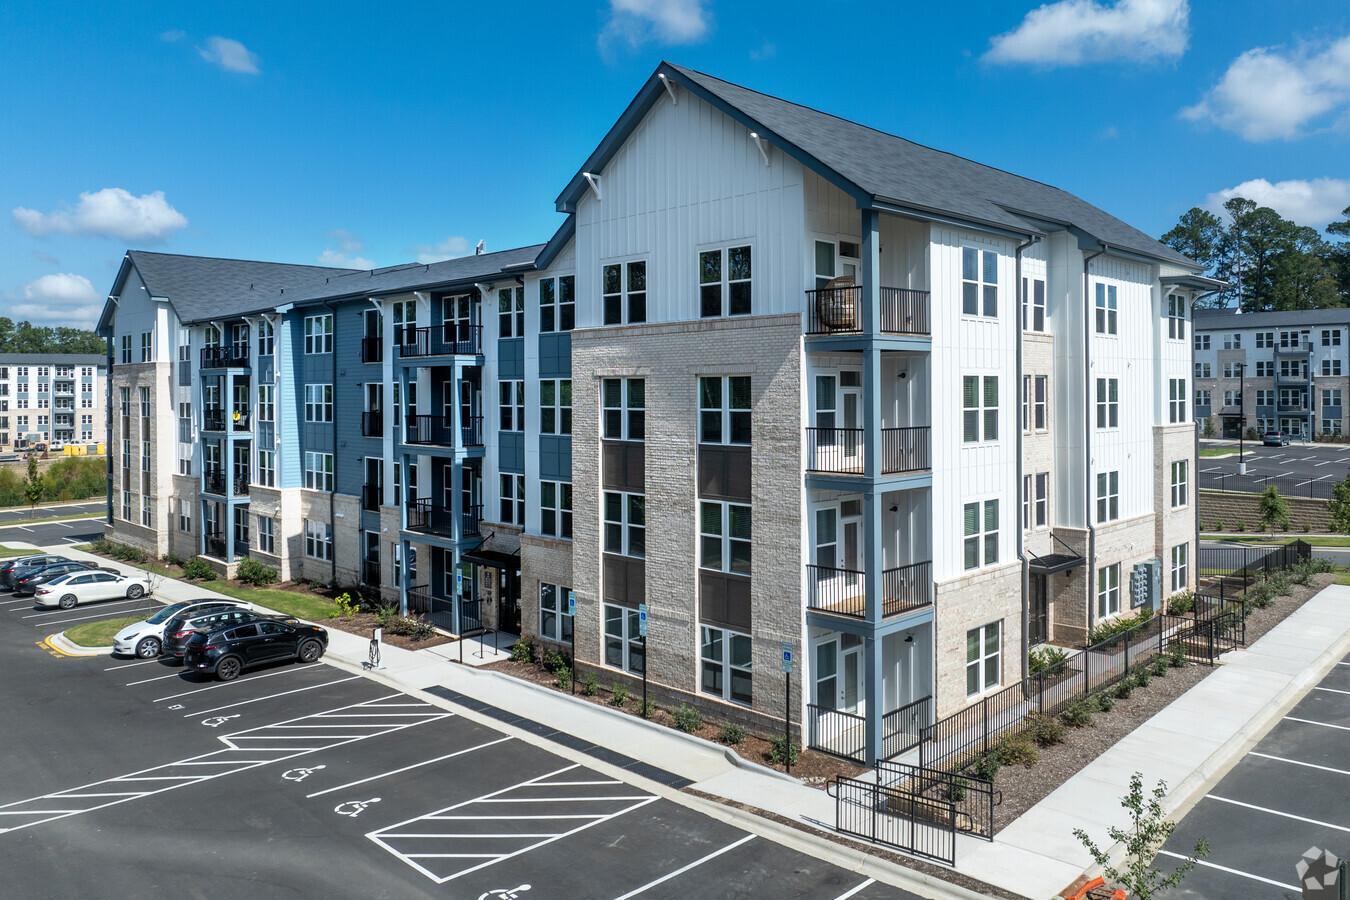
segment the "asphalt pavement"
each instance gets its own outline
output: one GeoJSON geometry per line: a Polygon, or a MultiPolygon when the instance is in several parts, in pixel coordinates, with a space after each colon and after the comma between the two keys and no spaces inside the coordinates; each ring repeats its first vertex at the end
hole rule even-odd
{"type": "Polygon", "coordinates": [[[16,523],[53,518],[60,516],[97,516],[105,513],[107,508],[106,501],[101,499],[96,501],[45,506],[0,509],[0,526],[16,523]]]}
{"type": "Polygon", "coordinates": [[[1237,443],[1202,442],[1201,447],[1231,449],[1235,455],[1222,458],[1198,457],[1197,462],[1197,482],[1200,487],[1255,492],[1263,490],[1266,483],[1275,483],[1285,495],[1328,497],[1331,487],[1350,473],[1350,447],[1342,445],[1324,445],[1300,443],[1282,447],[1264,447],[1258,442],[1247,441],[1243,444],[1242,457],[1247,466],[1246,476],[1237,474],[1239,460],[1237,443]]]}
{"type": "Polygon", "coordinates": [[[85,543],[103,536],[105,519],[101,516],[96,517],[32,525],[13,525],[6,527],[0,527],[0,542],[22,541],[53,549],[61,545],[85,543]]]}
{"type": "MultiPolygon", "coordinates": [[[[1350,566],[1350,548],[1344,547],[1312,547],[1313,557],[1326,559],[1335,565],[1344,566],[1350,566]]],[[[1244,542],[1226,541],[1217,538],[1202,540],[1200,545],[1202,549],[1208,549],[1234,547],[1253,547],[1255,546],[1244,542]]],[[[1283,543],[1286,539],[1278,538],[1275,543],[1283,543]]]]}

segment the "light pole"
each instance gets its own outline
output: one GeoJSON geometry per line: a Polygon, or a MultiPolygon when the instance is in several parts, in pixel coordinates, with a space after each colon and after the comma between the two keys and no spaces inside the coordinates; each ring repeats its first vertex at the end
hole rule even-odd
{"type": "Polygon", "coordinates": [[[1246,475],[1246,468],[1244,452],[1245,422],[1245,363],[1237,363],[1239,374],[1240,383],[1238,399],[1239,411],[1239,452],[1238,473],[1241,477],[1246,475]]]}

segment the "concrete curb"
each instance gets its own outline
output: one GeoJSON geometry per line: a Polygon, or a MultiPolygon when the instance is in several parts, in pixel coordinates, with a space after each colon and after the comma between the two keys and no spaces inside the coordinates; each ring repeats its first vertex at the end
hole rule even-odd
{"type": "Polygon", "coordinates": [[[73,643],[66,638],[64,632],[59,632],[48,636],[44,639],[48,645],[67,656],[80,657],[90,657],[110,655],[114,649],[111,645],[93,648],[73,643]]]}

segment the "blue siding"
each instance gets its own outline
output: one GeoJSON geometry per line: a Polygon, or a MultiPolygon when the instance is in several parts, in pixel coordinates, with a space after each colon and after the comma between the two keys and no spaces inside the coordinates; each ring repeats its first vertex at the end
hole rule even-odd
{"type": "Polygon", "coordinates": [[[497,436],[498,450],[498,466],[500,471],[524,474],[524,432],[498,432],[497,436]]]}
{"type": "Polygon", "coordinates": [[[571,481],[571,436],[540,435],[540,478],[553,481],[571,481]]]}
{"type": "Polygon", "coordinates": [[[571,332],[562,333],[548,333],[539,335],[539,377],[544,378],[571,378],[571,332]]]}
{"type": "MultiPolygon", "coordinates": [[[[382,443],[379,437],[367,438],[361,434],[364,385],[366,381],[379,380],[379,375],[361,363],[361,341],[364,334],[364,311],[370,305],[362,300],[336,305],[334,311],[334,346],[337,357],[337,375],[334,390],[334,427],[336,431],[335,486],[338,493],[359,496],[364,479],[364,469],[359,457],[382,455],[382,443]]],[[[319,380],[327,381],[332,377],[330,373],[319,380]]],[[[310,357],[327,362],[328,357],[310,357]]]]}
{"type": "MultiPolygon", "coordinates": [[[[277,387],[276,406],[277,427],[280,435],[280,444],[277,452],[278,486],[282,488],[294,488],[303,485],[302,456],[299,437],[298,424],[303,414],[303,397],[294,378],[282,378],[277,387]]],[[[303,349],[303,327],[294,311],[281,317],[276,330],[276,364],[283,373],[295,372],[294,360],[303,349]]]]}
{"type": "Polygon", "coordinates": [[[498,378],[503,379],[524,379],[524,338],[508,338],[498,340],[498,378]]]}

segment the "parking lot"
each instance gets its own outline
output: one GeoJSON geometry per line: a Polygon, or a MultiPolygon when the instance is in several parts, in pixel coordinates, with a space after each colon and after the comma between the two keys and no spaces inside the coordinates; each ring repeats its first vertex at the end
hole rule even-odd
{"type": "Polygon", "coordinates": [[[1201,457],[1197,460],[1198,487],[1236,491],[1259,492],[1269,483],[1275,483],[1285,495],[1300,496],[1329,497],[1332,485],[1345,478],[1350,468],[1350,448],[1343,446],[1297,443],[1282,447],[1263,447],[1259,441],[1248,441],[1244,443],[1242,456],[1248,469],[1245,476],[1238,475],[1238,445],[1234,442],[1216,443],[1204,442],[1201,447],[1230,449],[1234,455],[1217,459],[1201,457]]]}
{"type": "Polygon", "coordinates": [[[104,520],[101,516],[65,521],[30,525],[14,524],[5,524],[0,527],[0,542],[17,541],[52,547],[89,542],[102,536],[104,528],[104,520]]]}
{"type": "Polygon", "coordinates": [[[6,874],[6,895],[20,897],[311,897],[597,898],[772,897],[873,900],[913,896],[701,813],[666,797],[659,770],[606,767],[613,753],[556,753],[469,718],[323,662],[259,669],[228,683],[205,680],[154,660],[64,657],[41,645],[45,636],[78,621],[126,615],[147,603],[104,604],[44,613],[4,594],[0,599],[0,663],[7,677],[0,701],[6,752],[0,755],[0,862],[6,874]],[[652,776],[655,782],[626,776],[630,770],[652,776]]]}
{"type": "Polygon", "coordinates": [[[1212,852],[1186,878],[1176,896],[1208,898],[1280,898],[1300,895],[1295,866],[1304,852],[1316,846],[1344,859],[1350,852],[1350,740],[1350,659],[1347,655],[1186,815],[1163,851],[1175,861],[1189,852],[1199,838],[1208,839],[1212,852]]]}

